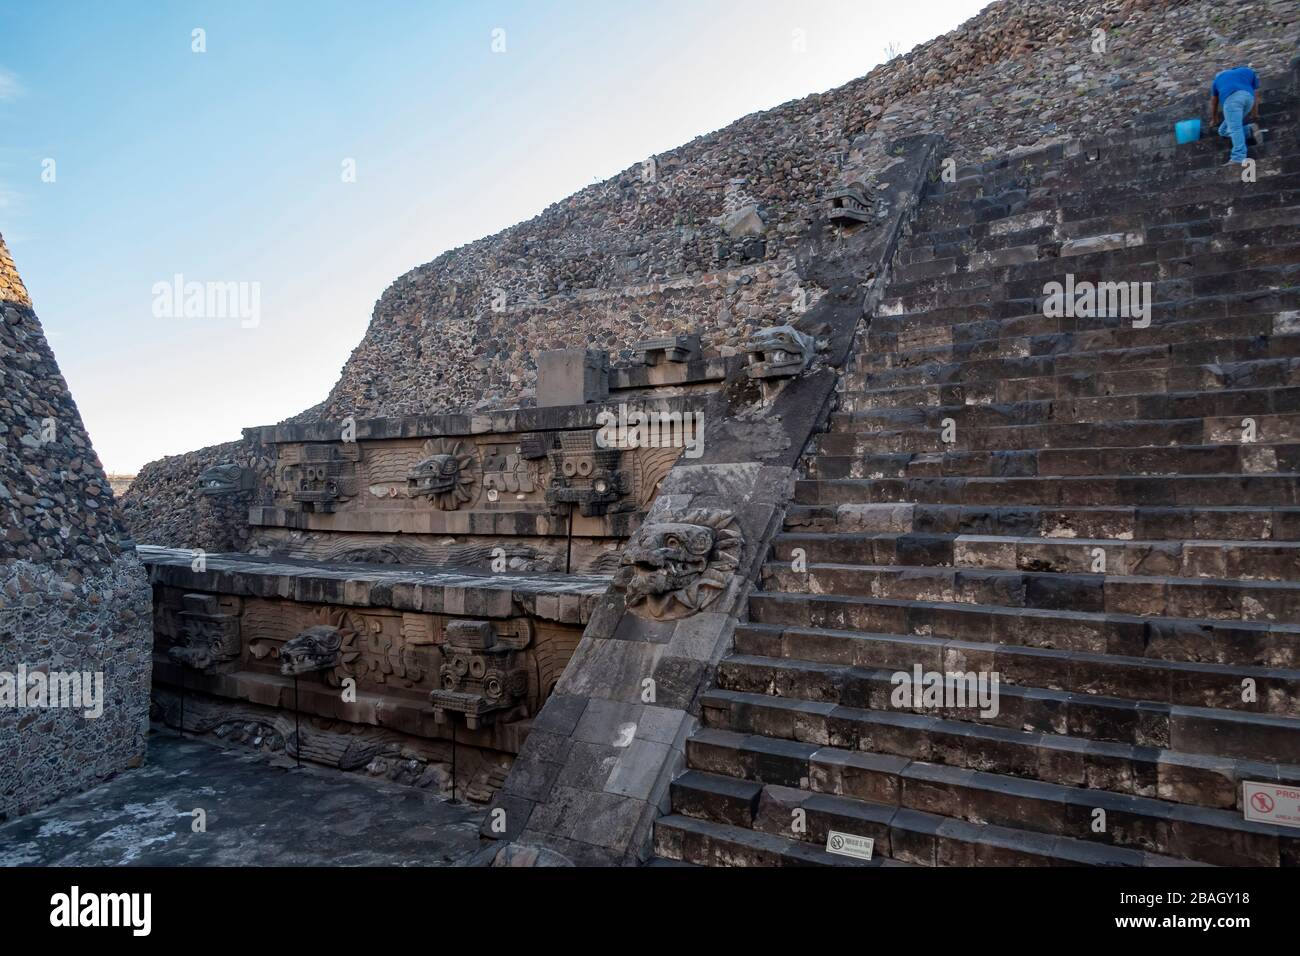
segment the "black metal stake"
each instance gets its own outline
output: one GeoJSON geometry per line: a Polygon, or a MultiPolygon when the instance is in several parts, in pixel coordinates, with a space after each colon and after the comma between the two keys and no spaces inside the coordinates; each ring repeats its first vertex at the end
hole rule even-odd
{"type": "Polygon", "coordinates": [[[566,540],[566,574],[571,572],[571,555],[572,533],[573,508],[571,504],[568,510],[566,540]]]}
{"type": "Polygon", "coordinates": [[[298,682],[298,676],[296,673],[293,678],[294,684],[294,705],[295,727],[295,750],[296,766],[301,768],[301,751],[302,747],[300,730],[299,709],[298,682]]]}
{"type": "Polygon", "coordinates": [[[452,732],[452,747],[451,762],[452,788],[451,801],[455,803],[456,797],[457,775],[456,757],[457,751],[456,740],[457,736],[456,731],[457,726],[455,718],[453,716],[450,721],[452,732]]]}

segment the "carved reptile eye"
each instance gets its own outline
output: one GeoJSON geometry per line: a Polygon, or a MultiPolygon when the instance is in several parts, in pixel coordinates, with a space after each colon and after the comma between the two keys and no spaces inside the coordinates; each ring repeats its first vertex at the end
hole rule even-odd
{"type": "Polygon", "coordinates": [[[593,470],[593,463],[591,459],[587,458],[578,459],[577,466],[578,474],[583,477],[589,476],[593,470]]]}
{"type": "Polygon", "coordinates": [[[665,547],[672,548],[681,548],[681,540],[676,534],[670,534],[665,537],[664,542],[665,547]]]}
{"type": "Polygon", "coordinates": [[[480,679],[486,674],[486,663],[482,657],[476,657],[471,660],[469,669],[470,675],[476,679],[480,679]]]}
{"type": "Polygon", "coordinates": [[[594,490],[598,493],[603,494],[607,492],[609,488],[608,482],[604,479],[598,479],[593,483],[594,490]]]}
{"type": "Polygon", "coordinates": [[[575,476],[577,470],[575,461],[566,459],[562,465],[562,471],[565,477],[571,478],[575,476]]]}

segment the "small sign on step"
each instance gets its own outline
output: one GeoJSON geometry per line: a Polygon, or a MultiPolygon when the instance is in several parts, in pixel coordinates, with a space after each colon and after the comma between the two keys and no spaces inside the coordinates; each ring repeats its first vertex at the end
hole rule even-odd
{"type": "Polygon", "coordinates": [[[826,846],[826,851],[834,854],[847,856],[869,861],[871,860],[874,846],[874,839],[836,831],[829,831],[826,846]]]}
{"type": "Polygon", "coordinates": [[[1249,821],[1300,828],[1300,787],[1256,782],[1244,781],[1243,789],[1244,818],[1249,821]]]}

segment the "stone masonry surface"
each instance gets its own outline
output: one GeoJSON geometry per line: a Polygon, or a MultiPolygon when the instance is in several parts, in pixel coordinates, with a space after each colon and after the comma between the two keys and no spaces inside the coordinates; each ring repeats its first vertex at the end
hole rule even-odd
{"type": "MultiPolygon", "coordinates": [[[[368,330],[325,403],[302,413],[300,420],[377,416],[531,401],[537,352],[584,345],[617,352],[650,335],[699,332],[706,348],[734,353],[752,330],[786,320],[800,288],[793,255],[817,199],[843,180],[871,179],[886,166],[885,144],[912,133],[945,136],[958,162],[979,161],[1076,137],[1119,134],[1144,114],[1203,91],[1210,75],[1224,67],[1248,61],[1259,73],[1282,71],[1300,39],[1300,7],[1289,0],[1229,3],[1200,0],[1009,0],[991,5],[967,23],[839,88],[754,114],[567,197],[526,222],[447,253],[397,279],[378,300],[368,330]],[[1105,52],[1095,52],[1096,30],[1105,30],[1105,52]]],[[[191,480],[210,458],[200,451],[147,465],[127,496],[128,519],[139,539],[159,545],[204,547],[239,533],[203,512],[191,480]]],[[[802,289],[815,302],[821,289],[802,289]]]]}
{"type": "Polygon", "coordinates": [[[0,866],[285,866],[443,866],[466,862],[478,851],[477,827],[483,810],[464,803],[450,803],[415,789],[378,784],[334,771],[295,767],[288,757],[268,757],[163,733],[151,740],[150,763],[88,792],[60,802],[58,806],[0,825],[0,866]],[[194,809],[204,810],[206,831],[194,831],[194,809]]]}
{"type": "Polygon", "coordinates": [[[64,793],[80,790],[143,760],[147,723],[152,635],[150,589],[102,468],[5,245],[0,239],[0,510],[0,670],[12,676],[22,664],[30,671],[103,674],[103,716],[88,720],[81,709],[0,707],[0,817],[32,809],[64,793]]]}

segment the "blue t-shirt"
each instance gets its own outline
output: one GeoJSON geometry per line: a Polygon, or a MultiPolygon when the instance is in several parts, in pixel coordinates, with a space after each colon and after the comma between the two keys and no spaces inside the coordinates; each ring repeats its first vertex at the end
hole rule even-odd
{"type": "Polygon", "coordinates": [[[1245,91],[1253,94],[1260,84],[1256,73],[1248,67],[1238,67],[1223,71],[1216,75],[1212,85],[1212,91],[1218,98],[1221,103],[1231,94],[1238,91],[1245,91]]]}

